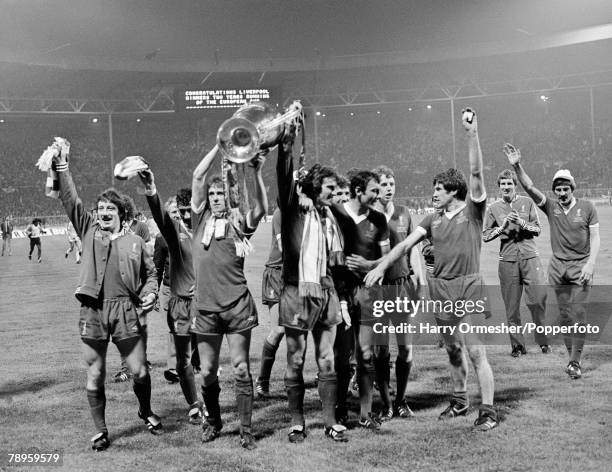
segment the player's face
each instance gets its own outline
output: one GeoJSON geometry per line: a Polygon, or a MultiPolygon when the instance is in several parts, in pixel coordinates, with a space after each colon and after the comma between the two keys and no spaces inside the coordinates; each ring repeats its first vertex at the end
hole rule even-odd
{"type": "Polygon", "coordinates": [[[225,195],[223,189],[221,185],[215,185],[208,188],[208,196],[210,208],[213,213],[220,213],[225,211],[225,195]]]}
{"type": "Polygon", "coordinates": [[[364,192],[357,191],[357,197],[361,206],[366,207],[372,206],[376,203],[380,196],[380,188],[379,184],[376,180],[372,179],[368,182],[364,192]]]}
{"type": "Polygon", "coordinates": [[[333,202],[333,198],[337,183],[336,179],[331,177],[325,177],[322,182],[321,187],[321,191],[317,197],[315,204],[318,208],[331,206],[333,202]]]}
{"type": "Polygon", "coordinates": [[[554,192],[558,200],[561,205],[566,206],[570,205],[572,200],[573,194],[573,190],[569,184],[559,184],[554,187],[554,192]]]}
{"type": "Polygon", "coordinates": [[[499,184],[499,188],[503,199],[507,201],[511,201],[515,197],[516,193],[516,187],[512,179],[500,179],[499,184]]]}
{"type": "Polygon", "coordinates": [[[390,176],[384,176],[384,175],[380,177],[380,198],[381,202],[385,205],[392,201],[394,197],[396,190],[394,177],[390,176]]]}
{"type": "Polygon", "coordinates": [[[97,205],[97,212],[99,224],[101,229],[115,233],[119,232],[121,228],[121,224],[118,207],[113,203],[105,201],[99,201],[97,205]]]}
{"type": "Polygon", "coordinates": [[[167,212],[169,216],[173,219],[178,220],[180,219],[180,214],[176,203],[171,203],[167,208],[167,212]]]}
{"type": "Polygon", "coordinates": [[[346,203],[350,198],[350,191],[348,187],[337,187],[333,195],[333,203],[340,204],[346,203]]]}
{"type": "Polygon", "coordinates": [[[446,190],[441,183],[436,183],[434,187],[432,201],[433,205],[436,210],[445,210],[453,202],[455,198],[455,194],[446,190]]]}

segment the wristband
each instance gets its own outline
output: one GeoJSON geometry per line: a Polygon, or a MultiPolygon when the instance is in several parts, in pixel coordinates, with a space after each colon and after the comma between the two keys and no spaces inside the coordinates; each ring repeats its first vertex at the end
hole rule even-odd
{"type": "Polygon", "coordinates": [[[58,172],[64,172],[68,170],[68,162],[64,162],[60,163],[56,163],[55,166],[55,171],[58,172]]]}

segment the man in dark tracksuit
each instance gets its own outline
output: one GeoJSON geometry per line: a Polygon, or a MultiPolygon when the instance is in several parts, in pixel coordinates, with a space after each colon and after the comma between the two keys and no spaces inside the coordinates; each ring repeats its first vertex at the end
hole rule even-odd
{"type": "MultiPolygon", "coordinates": [[[[534,239],[540,234],[541,229],[534,203],[530,198],[516,194],[517,176],[512,170],[504,170],[499,174],[497,182],[501,192],[502,198],[496,201],[487,209],[483,232],[483,242],[489,242],[500,237],[500,258],[498,270],[502,295],[506,309],[506,313],[509,326],[521,326],[520,304],[523,287],[527,296],[527,304],[535,324],[540,327],[544,322],[546,302],[546,292],[544,271],[534,239]]],[[[514,358],[527,353],[523,336],[520,332],[514,333],[510,332],[512,350],[511,354],[514,358]]],[[[536,332],[535,339],[545,355],[551,351],[546,334],[536,332]]]]}

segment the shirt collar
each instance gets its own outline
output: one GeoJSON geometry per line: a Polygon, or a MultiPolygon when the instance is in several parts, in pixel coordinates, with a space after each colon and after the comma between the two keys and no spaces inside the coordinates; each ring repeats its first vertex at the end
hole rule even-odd
{"type": "Polygon", "coordinates": [[[395,211],[394,203],[392,202],[390,202],[387,206],[387,207],[385,210],[383,207],[383,212],[385,215],[387,221],[388,223],[391,219],[395,211]]]}
{"type": "Polygon", "coordinates": [[[444,214],[449,220],[451,219],[464,209],[466,206],[466,204],[464,202],[460,207],[455,210],[451,211],[445,211],[444,214]]]}
{"type": "Polygon", "coordinates": [[[347,202],[343,204],[344,208],[347,213],[353,220],[356,224],[358,224],[363,221],[366,220],[369,213],[369,209],[365,214],[359,215],[353,211],[350,207],[349,202],[347,202]]]}
{"type": "Polygon", "coordinates": [[[519,197],[519,194],[517,193],[515,193],[515,195],[511,201],[509,202],[508,202],[502,197],[501,196],[501,201],[505,204],[511,204],[515,202],[519,197]]]}
{"type": "Polygon", "coordinates": [[[572,208],[576,205],[577,201],[575,197],[572,197],[572,200],[568,208],[566,210],[559,202],[559,204],[566,215],[570,212],[572,208]]]}

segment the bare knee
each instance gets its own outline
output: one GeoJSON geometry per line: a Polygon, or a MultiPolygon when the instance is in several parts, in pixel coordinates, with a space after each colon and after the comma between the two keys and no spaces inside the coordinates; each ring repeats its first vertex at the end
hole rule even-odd
{"type": "Polygon", "coordinates": [[[326,352],[320,354],[317,360],[320,374],[329,374],[334,372],[334,363],[335,365],[333,352],[331,349],[326,352]]]}
{"type": "Polygon", "coordinates": [[[277,327],[273,327],[268,334],[266,341],[270,344],[274,345],[278,345],[282,339],[285,333],[285,331],[284,327],[278,326],[277,327]]]}
{"type": "Polygon", "coordinates": [[[96,364],[88,365],[87,380],[87,388],[93,390],[97,390],[104,387],[105,376],[105,372],[100,366],[96,364]]]}
{"type": "Polygon", "coordinates": [[[362,347],[360,358],[362,363],[365,364],[372,364],[374,361],[374,353],[371,348],[368,346],[363,348],[362,347]]]}
{"type": "Polygon", "coordinates": [[[302,354],[298,352],[294,352],[296,353],[291,353],[288,357],[288,368],[301,372],[303,369],[304,364],[304,360],[302,354]]]}
{"type": "Polygon", "coordinates": [[[132,373],[133,377],[140,379],[141,379],[145,378],[148,374],[148,369],[145,362],[141,364],[136,366],[132,369],[132,373]]]}
{"type": "Polygon", "coordinates": [[[208,358],[205,356],[200,358],[200,364],[201,374],[203,378],[208,379],[212,381],[217,377],[217,364],[214,359],[208,358]]]}
{"type": "Polygon", "coordinates": [[[485,363],[487,362],[486,353],[484,346],[470,346],[468,349],[468,354],[473,365],[477,369],[485,363]]]}
{"type": "Polygon", "coordinates": [[[413,350],[411,345],[399,345],[398,348],[398,352],[397,359],[403,361],[407,363],[412,361],[413,354],[413,350]]]}
{"type": "Polygon", "coordinates": [[[242,361],[233,366],[233,370],[234,376],[236,380],[244,380],[248,379],[249,375],[249,367],[247,362],[246,361],[242,361]]]}

